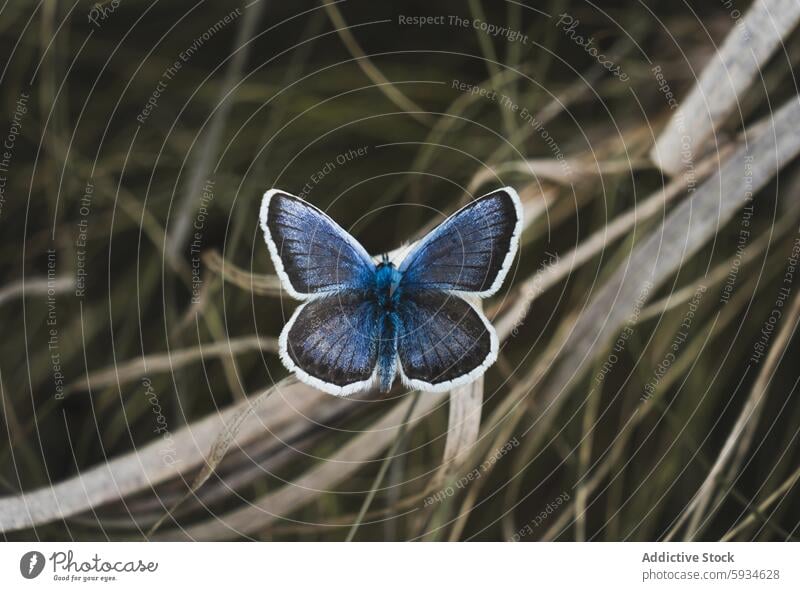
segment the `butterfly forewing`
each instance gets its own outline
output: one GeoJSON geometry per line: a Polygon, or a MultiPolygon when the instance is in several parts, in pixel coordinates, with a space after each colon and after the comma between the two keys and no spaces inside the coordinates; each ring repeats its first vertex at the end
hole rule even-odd
{"type": "Polygon", "coordinates": [[[521,227],[521,205],[516,192],[509,188],[504,188],[475,200],[451,216],[418,243],[403,261],[399,269],[403,276],[401,286],[407,289],[431,289],[464,292],[483,297],[493,294],[498,290],[509,268],[515,252],[521,227]]]}
{"type": "Polygon", "coordinates": [[[368,287],[374,280],[374,265],[364,248],[344,230],[319,209],[294,196],[273,189],[265,195],[262,205],[260,219],[265,238],[276,268],[285,286],[292,296],[303,299],[316,295],[354,288],[360,289],[368,287]]]}

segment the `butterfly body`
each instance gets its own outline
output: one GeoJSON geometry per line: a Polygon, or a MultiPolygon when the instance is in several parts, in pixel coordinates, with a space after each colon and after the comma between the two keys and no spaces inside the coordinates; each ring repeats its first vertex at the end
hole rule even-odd
{"type": "Polygon", "coordinates": [[[389,312],[396,308],[398,302],[403,291],[399,289],[402,275],[393,263],[389,262],[387,255],[384,255],[382,262],[377,265],[375,271],[375,296],[378,303],[382,310],[389,312]]]}
{"type": "Polygon", "coordinates": [[[505,188],[483,197],[462,208],[414,246],[402,260],[392,262],[386,254],[376,264],[357,241],[320,210],[298,198],[276,189],[266,192],[259,217],[269,251],[286,292],[303,301],[287,323],[279,339],[281,359],[302,380],[333,395],[346,395],[378,385],[382,391],[389,391],[398,373],[406,387],[438,392],[476,379],[495,361],[499,344],[492,325],[465,296],[485,297],[498,291],[516,250],[521,223],[521,205],[513,189],[505,188]]]}

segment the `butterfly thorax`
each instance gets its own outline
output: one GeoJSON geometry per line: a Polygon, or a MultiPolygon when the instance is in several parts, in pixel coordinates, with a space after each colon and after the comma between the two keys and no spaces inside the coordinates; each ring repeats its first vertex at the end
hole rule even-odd
{"type": "Polygon", "coordinates": [[[387,311],[394,309],[400,295],[399,285],[402,275],[393,263],[389,262],[385,254],[381,263],[377,264],[375,275],[375,290],[379,306],[383,309],[387,311]]]}

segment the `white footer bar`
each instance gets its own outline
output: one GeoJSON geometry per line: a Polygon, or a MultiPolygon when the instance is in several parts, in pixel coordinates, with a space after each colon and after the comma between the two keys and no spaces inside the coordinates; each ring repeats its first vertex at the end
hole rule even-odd
{"type": "Polygon", "coordinates": [[[578,544],[574,543],[463,543],[457,544],[339,543],[12,543],[0,544],[0,589],[136,589],[223,589],[298,589],[408,591],[412,589],[669,589],[800,589],[800,546],[789,543],[675,543],[671,544],[639,543],[578,544]]]}

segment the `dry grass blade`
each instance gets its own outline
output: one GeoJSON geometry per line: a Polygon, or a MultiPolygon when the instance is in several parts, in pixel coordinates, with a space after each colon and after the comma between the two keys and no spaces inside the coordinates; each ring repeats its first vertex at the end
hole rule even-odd
{"type": "MultiPolygon", "coordinates": [[[[578,473],[586,473],[590,464],[594,439],[593,425],[596,423],[600,405],[601,392],[595,391],[590,393],[583,416],[582,432],[587,434],[578,445],[578,473]]],[[[585,508],[589,497],[589,493],[585,485],[585,481],[580,480],[575,487],[575,510],[576,514],[575,525],[575,541],[582,542],[586,541],[587,533],[585,508]]]]}
{"type": "Polygon", "coordinates": [[[50,280],[44,277],[37,277],[24,280],[18,280],[11,283],[0,289],[0,305],[19,297],[39,295],[47,294],[51,289],[56,293],[63,293],[72,290],[75,285],[74,277],[61,277],[50,280]]]}
{"type": "Polygon", "coordinates": [[[281,286],[279,278],[275,275],[261,275],[251,273],[223,259],[220,253],[215,250],[210,250],[203,253],[202,258],[207,267],[213,272],[220,273],[224,281],[228,282],[256,295],[277,296],[281,295],[281,286]]]}
{"type": "Polygon", "coordinates": [[[749,516],[726,533],[719,541],[725,542],[733,540],[737,535],[756,521],[758,515],[761,515],[776,501],[791,490],[800,478],[800,468],[799,468],[788,478],[760,505],[749,516]]]}
{"type": "Polygon", "coordinates": [[[467,457],[479,434],[483,399],[483,376],[473,382],[454,389],[449,393],[449,407],[448,430],[443,459],[436,477],[433,481],[434,485],[438,485],[445,481],[449,475],[453,474],[467,457]]]}
{"type": "Polygon", "coordinates": [[[652,168],[652,164],[643,160],[634,162],[628,160],[616,162],[594,162],[577,158],[568,159],[563,161],[546,159],[530,159],[522,161],[514,161],[488,167],[481,170],[472,177],[467,187],[468,193],[473,193],[486,183],[509,173],[527,174],[537,179],[544,180],[567,186],[584,179],[605,175],[622,174],[629,174],[638,169],[652,168]]]}
{"type": "Polygon", "coordinates": [[[715,137],[716,132],[734,110],[740,107],[741,98],[752,82],[762,73],[765,63],[787,35],[794,29],[800,19],[800,4],[794,0],[755,0],[741,22],[734,23],[731,31],[723,44],[703,71],[688,97],[682,102],[658,140],[651,153],[652,158],[666,173],[675,174],[685,167],[681,145],[688,141],[693,148],[695,156],[701,155],[715,137]]]}
{"type": "Polygon", "coordinates": [[[101,388],[116,384],[125,384],[146,374],[150,375],[170,371],[202,359],[231,356],[253,351],[278,352],[277,338],[254,335],[232,338],[227,341],[211,343],[164,353],[152,354],[101,370],[91,372],[76,381],[66,389],[71,392],[101,388]]]}

